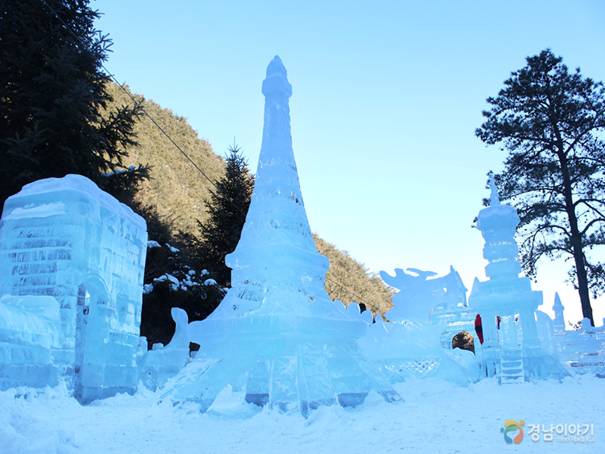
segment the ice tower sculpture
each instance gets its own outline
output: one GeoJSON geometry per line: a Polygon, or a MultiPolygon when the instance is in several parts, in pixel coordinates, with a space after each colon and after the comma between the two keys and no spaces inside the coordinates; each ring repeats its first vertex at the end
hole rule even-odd
{"type": "Polygon", "coordinates": [[[252,200],[237,249],[226,258],[227,265],[232,268],[232,287],[217,309],[205,320],[189,324],[189,339],[201,346],[196,358],[168,385],[165,396],[175,401],[194,401],[200,403],[203,411],[208,408],[226,384],[243,396],[242,400],[261,406],[268,405],[282,409],[297,408],[303,413],[321,404],[339,403],[344,406],[354,405],[362,401],[370,390],[381,392],[390,400],[398,397],[387,384],[378,383],[376,378],[366,373],[355,342],[366,331],[367,323],[360,317],[358,305],[352,304],[347,310],[341,303],[330,301],[325,289],[325,277],[329,263],[316,249],[307,219],[293,152],[290,128],[289,100],[292,90],[284,67],[278,56],[269,63],[262,89],[265,99],[263,138],[252,200]]]}
{"type": "Polygon", "coordinates": [[[553,321],[553,327],[556,332],[564,332],[565,330],[564,308],[559,295],[556,291],[554,300],[554,304],[552,308],[555,314],[555,317],[553,321]]]}
{"type": "Polygon", "coordinates": [[[523,381],[533,377],[559,376],[565,374],[560,364],[542,348],[538,336],[535,313],[542,300],[542,293],[531,289],[531,285],[528,277],[520,277],[521,268],[517,258],[518,248],[514,237],[519,220],[516,210],[512,206],[500,203],[499,197],[492,175],[489,182],[491,189],[490,206],[481,210],[478,216],[477,225],[485,241],[483,256],[489,262],[486,267],[487,281],[482,282],[475,280],[469,300],[469,305],[481,315],[484,340],[482,358],[485,376],[498,375],[502,383],[523,381]]]}
{"type": "MultiPolygon", "coordinates": [[[[0,301],[0,328],[0,348],[12,355],[14,374],[26,371],[31,385],[43,386],[52,383],[52,375],[47,369],[52,366],[57,374],[73,377],[74,394],[83,402],[124,391],[134,391],[139,381],[135,358],[139,342],[144,267],[146,255],[147,234],[145,221],[129,208],[98,188],[92,181],[80,175],[68,175],[62,178],[48,178],[26,185],[20,192],[6,200],[0,225],[0,296],[5,295],[0,301]],[[41,345],[48,347],[49,358],[34,352],[41,345]],[[46,331],[48,341],[38,341],[37,331],[46,331]],[[28,310],[38,321],[23,316],[28,310]],[[24,344],[20,339],[29,336],[31,342],[24,344]],[[30,365],[28,358],[36,360],[30,365]]],[[[0,377],[0,385],[10,385],[9,377],[0,377]]]]}

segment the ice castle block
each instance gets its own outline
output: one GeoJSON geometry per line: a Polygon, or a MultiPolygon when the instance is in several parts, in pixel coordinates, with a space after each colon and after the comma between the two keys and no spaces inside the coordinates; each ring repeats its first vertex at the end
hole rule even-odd
{"type": "Polygon", "coordinates": [[[0,295],[12,295],[20,297],[45,296],[54,298],[59,306],[59,339],[51,350],[51,360],[60,375],[65,374],[71,377],[76,395],[85,402],[121,391],[135,391],[137,384],[135,353],[139,343],[139,330],[141,314],[143,277],[146,252],[147,234],[145,221],[128,207],[100,189],[90,179],[77,175],[68,175],[62,178],[47,178],[27,185],[19,192],[6,200],[0,225],[0,295]]]}

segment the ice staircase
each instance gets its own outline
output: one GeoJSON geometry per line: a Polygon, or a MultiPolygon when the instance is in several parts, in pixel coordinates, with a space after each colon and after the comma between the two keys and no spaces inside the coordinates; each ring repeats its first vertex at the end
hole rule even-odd
{"type": "Polygon", "coordinates": [[[525,376],[523,357],[523,352],[522,331],[520,328],[520,322],[515,320],[513,316],[501,317],[500,328],[500,357],[499,380],[500,384],[516,384],[524,382],[525,376]]]}

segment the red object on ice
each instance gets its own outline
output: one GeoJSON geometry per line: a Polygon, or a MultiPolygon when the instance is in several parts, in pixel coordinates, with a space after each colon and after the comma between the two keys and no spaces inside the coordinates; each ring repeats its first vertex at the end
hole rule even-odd
{"type": "Polygon", "coordinates": [[[483,336],[482,326],[482,322],[480,314],[477,314],[475,320],[475,330],[481,344],[483,344],[484,341],[483,336]]]}

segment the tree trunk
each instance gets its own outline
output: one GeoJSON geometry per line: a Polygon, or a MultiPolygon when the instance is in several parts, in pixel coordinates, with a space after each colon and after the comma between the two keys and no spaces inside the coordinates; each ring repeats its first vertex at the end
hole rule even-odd
{"type": "Polygon", "coordinates": [[[565,205],[570,227],[570,240],[575,264],[577,281],[577,286],[580,299],[583,317],[588,318],[594,327],[594,321],[590,298],[587,273],[583,249],[583,245],[582,236],[578,227],[578,222],[573,201],[572,187],[566,155],[560,152],[558,155],[560,161],[563,183],[563,190],[565,201],[565,205]]]}
{"type": "Polygon", "coordinates": [[[552,100],[549,95],[549,108],[548,115],[555,135],[556,147],[556,153],[560,163],[563,183],[563,192],[565,200],[565,206],[570,228],[570,239],[576,270],[577,286],[580,299],[583,317],[589,319],[592,326],[594,326],[594,321],[590,298],[587,273],[583,248],[583,244],[582,235],[578,227],[578,222],[573,199],[573,191],[565,146],[558,123],[556,111],[553,107],[552,100]]]}

